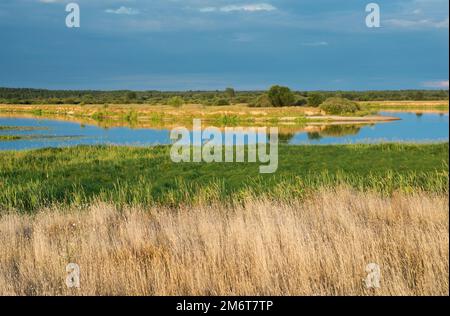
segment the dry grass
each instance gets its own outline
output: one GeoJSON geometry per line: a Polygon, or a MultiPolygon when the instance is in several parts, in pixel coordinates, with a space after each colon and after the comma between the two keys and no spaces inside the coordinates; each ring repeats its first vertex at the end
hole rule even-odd
{"type": "Polygon", "coordinates": [[[358,102],[363,108],[391,112],[409,112],[414,111],[418,113],[442,113],[444,114],[449,112],[449,100],[438,100],[436,101],[364,101],[358,102]]]}
{"type": "Polygon", "coordinates": [[[312,107],[286,107],[278,108],[274,107],[262,108],[254,108],[250,107],[246,104],[240,104],[228,106],[207,106],[195,104],[186,104],[181,107],[175,107],[167,105],[129,104],[113,104],[106,106],[100,105],[21,105],[0,104],[0,111],[3,115],[34,114],[38,111],[43,116],[72,116],[77,119],[84,118],[91,118],[98,112],[104,113],[107,118],[111,120],[121,120],[125,114],[133,111],[139,116],[139,122],[144,124],[153,119],[168,121],[176,120],[179,121],[192,121],[192,118],[200,118],[204,120],[211,120],[223,116],[235,116],[243,119],[247,119],[267,121],[275,118],[290,117],[296,117],[315,114],[320,114],[320,110],[312,107]]]}
{"type": "Polygon", "coordinates": [[[431,107],[438,106],[447,106],[448,108],[449,102],[448,100],[436,100],[434,101],[360,101],[359,103],[363,105],[369,105],[390,106],[400,106],[398,107],[405,106],[431,107]]]}
{"type": "Polygon", "coordinates": [[[53,209],[43,210],[36,215],[7,214],[0,217],[0,294],[7,295],[266,295],[449,295],[449,274],[448,197],[428,194],[398,194],[386,199],[374,193],[360,193],[344,188],[333,190],[322,190],[304,201],[293,201],[288,204],[265,200],[248,200],[245,205],[235,206],[218,205],[174,210],[150,208],[146,210],[133,208],[118,210],[107,204],[94,204],[83,210],[72,209],[64,211],[53,209]],[[365,267],[370,262],[379,263],[382,272],[381,289],[367,291],[362,280],[366,277],[365,267]],[[65,285],[65,267],[71,261],[81,266],[81,289],[67,289],[65,285]]]}

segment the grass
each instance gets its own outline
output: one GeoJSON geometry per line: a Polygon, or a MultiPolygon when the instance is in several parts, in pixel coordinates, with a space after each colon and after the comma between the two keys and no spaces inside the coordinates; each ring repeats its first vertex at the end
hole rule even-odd
{"type": "Polygon", "coordinates": [[[28,140],[48,140],[50,139],[67,140],[79,138],[82,136],[69,136],[71,135],[66,136],[46,135],[34,134],[36,135],[0,135],[0,142],[3,141],[7,141],[28,140]]]}
{"type": "MultiPolygon", "coordinates": [[[[321,189],[304,199],[295,198],[289,201],[275,201],[269,198],[246,198],[244,202],[203,204],[176,208],[127,206],[119,209],[113,205],[95,202],[83,207],[65,207],[41,209],[34,215],[11,213],[0,215],[0,295],[409,295],[449,295],[449,262],[448,197],[444,194],[424,193],[397,193],[389,197],[372,192],[358,192],[348,187],[338,187],[333,189],[321,189]],[[365,268],[370,263],[379,264],[381,271],[381,288],[367,290],[363,281],[367,275],[365,268]],[[77,263],[80,267],[80,289],[68,289],[65,284],[67,263],[77,263]]],[[[106,158],[92,157],[92,152],[78,149],[80,154],[101,160],[106,158]]],[[[31,164],[37,165],[42,163],[35,159],[31,164]]],[[[49,159],[41,151],[42,159],[49,159]]]]}
{"type": "Polygon", "coordinates": [[[251,108],[244,104],[229,106],[205,106],[192,104],[181,107],[176,107],[164,105],[152,105],[114,104],[107,107],[99,105],[11,105],[0,104],[0,112],[8,114],[29,114],[48,117],[57,116],[67,116],[91,119],[98,121],[127,121],[131,120],[136,121],[161,120],[183,122],[192,122],[192,118],[201,118],[202,120],[226,124],[230,122],[253,122],[254,120],[264,122],[285,117],[291,117],[304,116],[307,111],[317,113],[321,112],[316,108],[300,107],[270,108],[251,108]]]}
{"type": "Polygon", "coordinates": [[[426,111],[442,111],[449,112],[449,100],[440,100],[438,101],[369,101],[359,102],[360,106],[368,110],[379,110],[377,111],[385,110],[396,111],[394,110],[403,111],[426,111]]]}
{"type": "Polygon", "coordinates": [[[282,201],[306,196],[320,187],[332,187],[347,185],[362,191],[377,191],[387,196],[397,191],[407,192],[424,191],[438,193],[448,192],[448,143],[423,145],[400,144],[318,146],[279,146],[279,170],[273,175],[259,175],[259,164],[199,163],[174,164],[170,159],[168,146],[145,148],[94,146],[86,146],[57,149],[0,152],[0,213],[13,209],[22,212],[31,212],[55,204],[85,205],[97,199],[119,205],[162,205],[166,206],[195,205],[213,201],[244,200],[249,196],[265,196],[282,201]]]}
{"type": "Polygon", "coordinates": [[[42,130],[46,130],[49,128],[43,127],[25,126],[1,126],[0,124],[0,131],[31,131],[42,130]]]}
{"type": "MultiPolygon", "coordinates": [[[[46,128],[27,126],[1,126],[0,124],[0,132],[8,131],[6,132],[15,131],[28,131],[45,130],[46,128]]],[[[12,141],[25,139],[29,138],[29,136],[23,135],[0,135],[0,141],[12,141]]]]}
{"type": "Polygon", "coordinates": [[[145,148],[92,146],[0,152],[0,295],[448,295],[449,281],[448,143],[433,144],[395,144],[316,146],[279,146],[279,170],[273,175],[259,175],[259,164],[238,164],[172,163],[167,146],[145,148]],[[377,263],[381,269],[381,289],[367,289],[363,281],[368,263],[377,263]],[[69,289],[65,285],[67,263],[77,263],[81,270],[81,288],[69,289]]]}
{"type": "MultiPolygon", "coordinates": [[[[168,146],[146,148],[93,146],[17,151],[0,151],[0,295],[448,295],[449,281],[448,143],[316,146],[280,146],[279,169],[274,175],[259,175],[259,164],[218,164],[192,163],[176,164],[170,161],[168,146]],[[381,266],[381,289],[368,290],[362,281],[366,276],[366,265],[373,262],[381,266]],[[81,289],[69,289],[65,286],[66,266],[71,261],[81,266],[81,289]]],[[[19,107],[11,110],[37,115],[54,114],[93,119],[105,124],[122,119],[131,125],[182,120],[192,121],[192,117],[206,118],[220,125],[257,124],[263,122],[276,124],[291,119],[302,126],[309,122],[304,108],[268,109],[252,109],[240,106],[208,107],[185,106],[181,108],[110,105],[62,107],[57,106],[19,107]]],[[[351,127],[331,127],[321,132],[330,136],[356,132],[351,127]]],[[[410,107],[417,105],[384,103],[374,109],[410,107]]],[[[0,141],[7,138],[20,136],[0,136],[0,141]]],[[[0,111],[10,111],[0,104],[0,111]]],[[[0,130],[13,130],[10,126],[0,130]]]]}
{"type": "MultiPolygon", "coordinates": [[[[310,122],[322,122],[326,117],[320,118],[321,110],[316,107],[287,107],[253,108],[245,104],[225,106],[206,106],[195,104],[188,104],[181,107],[162,105],[125,104],[101,105],[20,105],[0,104],[0,112],[5,114],[41,116],[63,119],[68,118],[76,118],[82,120],[111,125],[118,124],[132,124],[137,126],[148,124],[176,123],[191,124],[194,118],[199,118],[206,122],[210,122],[220,126],[235,125],[289,125],[296,124],[300,119],[300,126],[310,122]]],[[[359,118],[377,113],[371,108],[366,106],[363,110],[351,114],[350,116],[359,118]]]]}
{"type": "Polygon", "coordinates": [[[24,137],[13,135],[0,135],[0,141],[10,141],[19,140],[23,138],[24,137]]]}

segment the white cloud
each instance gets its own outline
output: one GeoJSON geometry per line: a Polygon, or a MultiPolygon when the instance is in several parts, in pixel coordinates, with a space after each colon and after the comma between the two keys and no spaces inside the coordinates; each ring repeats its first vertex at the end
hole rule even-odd
{"type": "Polygon", "coordinates": [[[449,89],[449,80],[444,80],[440,81],[434,81],[424,82],[423,85],[424,87],[433,88],[449,89]]]}
{"type": "Polygon", "coordinates": [[[230,5],[219,7],[208,7],[200,8],[199,11],[202,12],[216,12],[216,11],[229,13],[227,12],[239,12],[237,11],[246,12],[271,11],[277,10],[277,8],[270,4],[264,3],[260,3],[256,4],[252,4],[234,5],[230,5]]]}
{"type": "Polygon", "coordinates": [[[135,15],[140,13],[139,10],[122,6],[120,8],[116,9],[108,9],[104,11],[107,13],[122,15],[135,15]]]}
{"type": "Polygon", "coordinates": [[[449,28],[449,18],[447,17],[446,19],[439,21],[427,19],[416,20],[400,19],[392,19],[386,20],[386,24],[393,27],[404,28],[416,29],[427,28],[431,28],[442,29],[449,28]]]}
{"type": "Polygon", "coordinates": [[[202,8],[198,11],[203,12],[212,12],[217,11],[217,8],[213,7],[206,7],[202,8]]]}
{"type": "Polygon", "coordinates": [[[277,9],[273,6],[269,4],[263,3],[259,3],[261,4],[238,5],[233,5],[225,6],[220,8],[220,11],[224,12],[243,11],[255,12],[258,11],[273,11],[277,9]]]}

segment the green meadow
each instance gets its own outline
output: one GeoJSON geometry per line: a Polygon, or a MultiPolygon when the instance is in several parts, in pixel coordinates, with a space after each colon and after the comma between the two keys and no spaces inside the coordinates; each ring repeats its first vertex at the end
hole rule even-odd
{"type": "Polygon", "coordinates": [[[259,175],[259,163],[173,163],[169,157],[170,147],[164,146],[147,148],[104,146],[83,146],[66,148],[0,152],[0,211],[14,210],[29,212],[51,205],[81,205],[97,200],[112,202],[118,205],[136,205],[159,204],[173,206],[214,201],[241,201],[246,197],[263,195],[270,198],[281,200],[304,196],[321,187],[349,186],[358,190],[374,190],[388,195],[397,191],[408,192],[425,191],[439,193],[448,192],[448,143],[435,144],[402,144],[303,146],[279,146],[279,167],[275,174],[259,175]]]}

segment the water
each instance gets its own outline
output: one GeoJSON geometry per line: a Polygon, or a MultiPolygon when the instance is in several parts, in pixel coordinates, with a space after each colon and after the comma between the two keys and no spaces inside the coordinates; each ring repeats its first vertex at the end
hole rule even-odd
{"type": "MultiPolygon", "coordinates": [[[[35,129],[17,130],[0,130],[0,135],[13,135],[25,137],[19,140],[4,141],[0,140],[0,150],[34,149],[38,148],[71,146],[83,144],[88,145],[104,144],[142,146],[151,146],[165,144],[171,144],[169,129],[144,129],[124,127],[103,128],[91,125],[82,125],[78,123],[37,118],[20,118],[0,117],[0,126],[31,127],[35,129]]],[[[363,126],[357,125],[308,127],[309,131],[301,130],[279,135],[280,139],[291,145],[310,144],[337,144],[360,143],[392,142],[396,141],[411,142],[449,141],[449,114],[423,113],[425,114],[404,113],[379,113],[383,115],[400,117],[401,121],[396,121],[363,126]]]]}
{"type": "Polygon", "coordinates": [[[325,127],[319,132],[297,133],[289,140],[289,144],[295,145],[302,144],[335,144],[358,143],[399,142],[415,142],[415,143],[428,142],[449,141],[449,114],[429,113],[420,114],[405,112],[394,113],[390,112],[388,113],[380,112],[381,115],[392,116],[402,119],[397,121],[361,126],[356,125],[338,126],[331,126],[325,127]]]}

